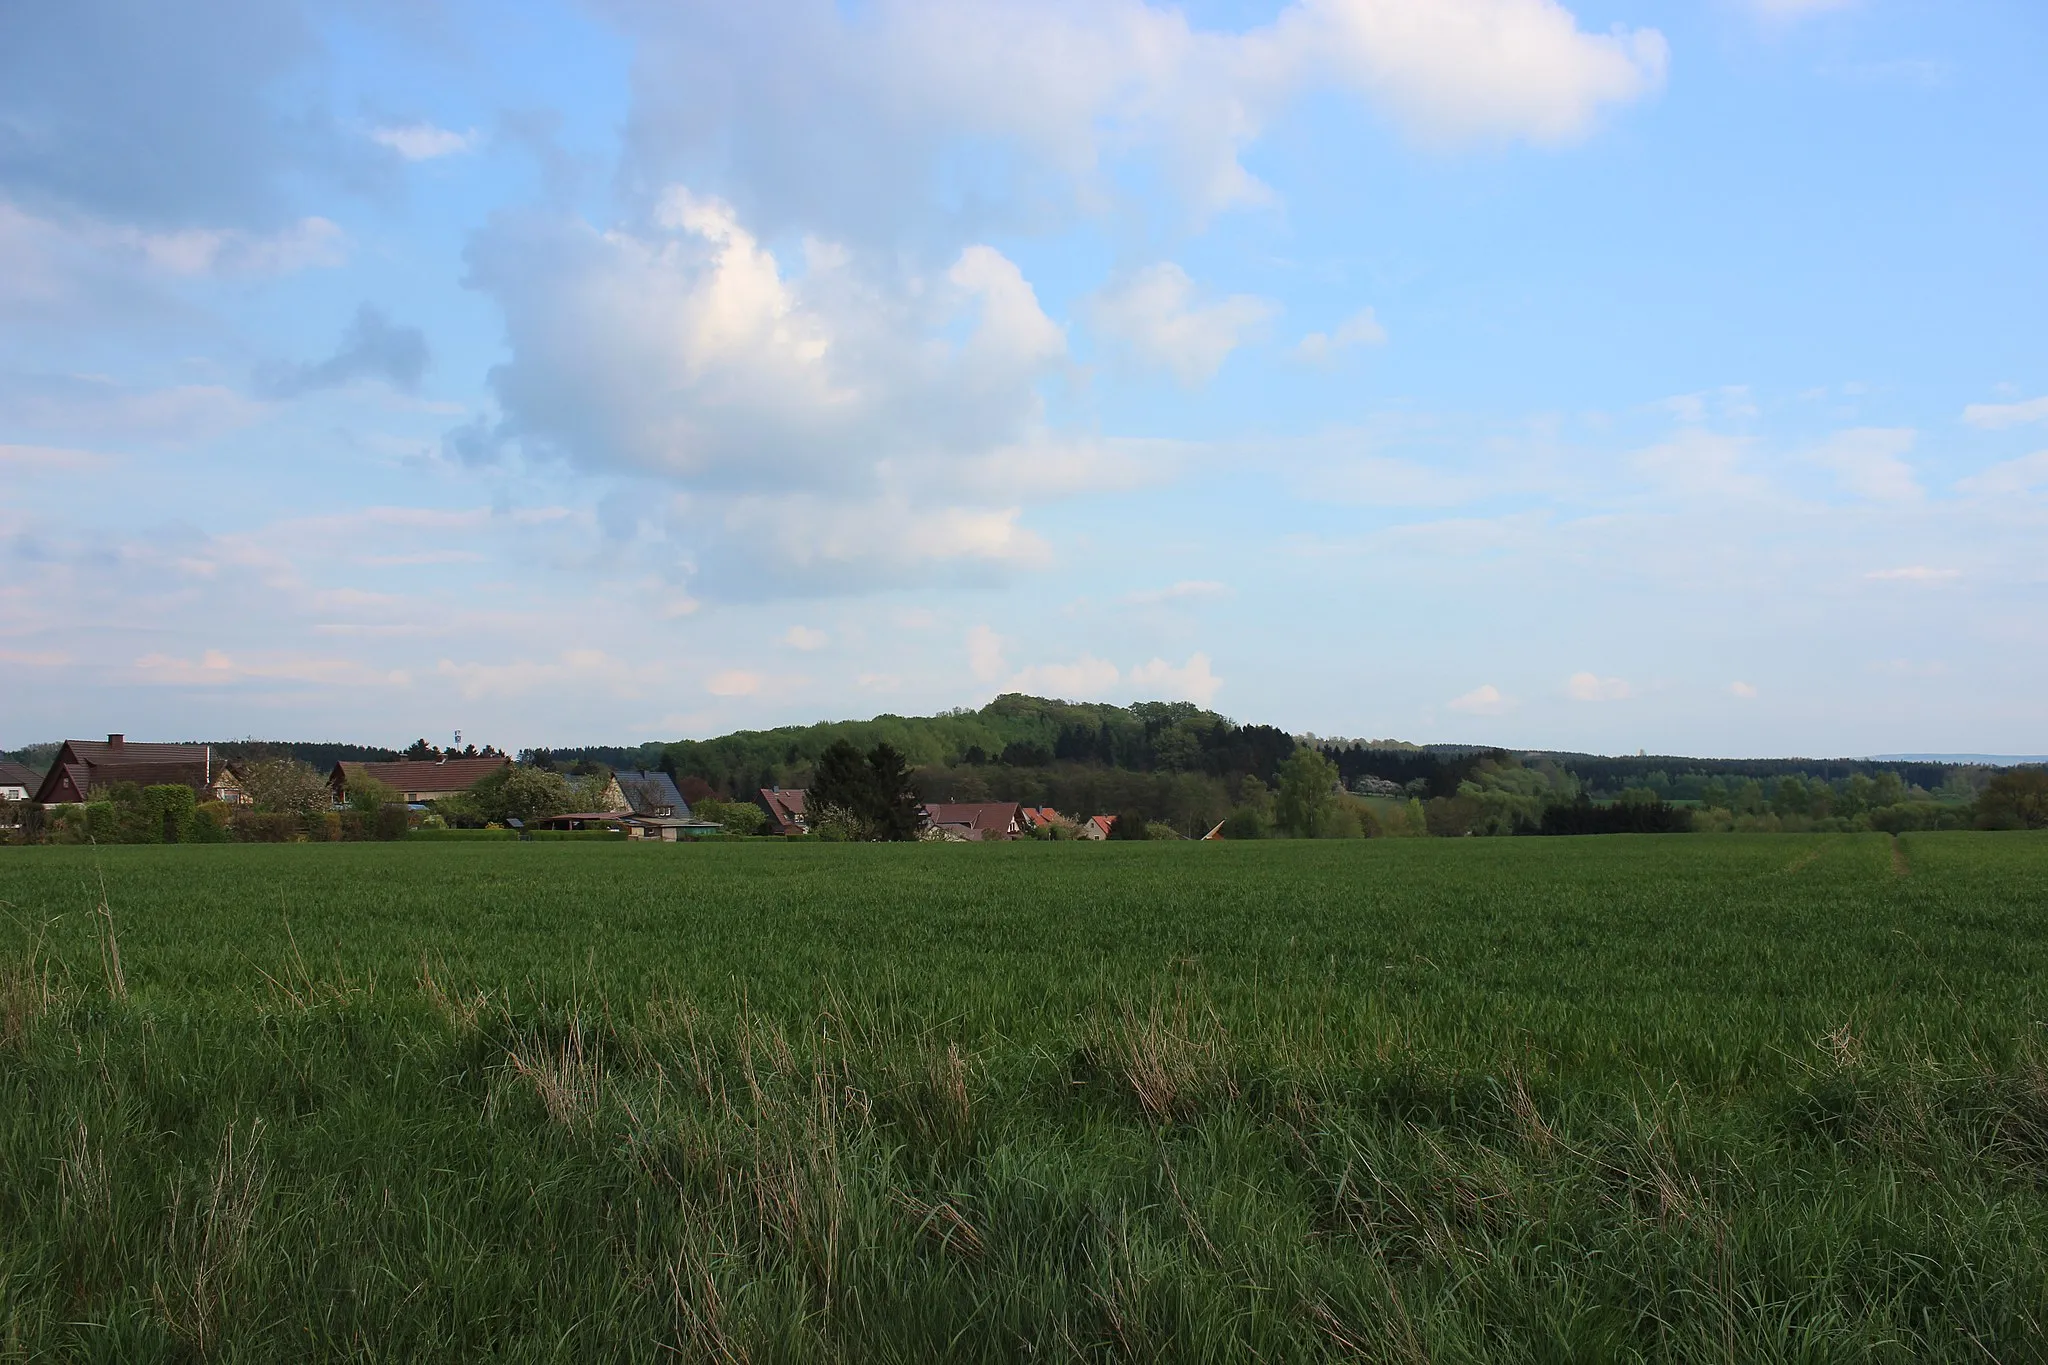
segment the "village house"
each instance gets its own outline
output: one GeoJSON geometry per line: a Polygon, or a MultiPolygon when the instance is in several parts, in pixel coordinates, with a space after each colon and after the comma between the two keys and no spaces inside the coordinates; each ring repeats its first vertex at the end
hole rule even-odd
{"type": "Polygon", "coordinates": [[[671,776],[667,772],[628,770],[615,774],[615,782],[621,789],[626,806],[638,816],[688,819],[691,814],[690,807],[671,776]]]}
{"type": "Polygon", "coordinates": [[[1018,803],[985,802],[981,803],[932,803],[922,807],[928,826],[943,837],[973,841],[1014,839],[1026,829],[1022,806],[1018,803]]]}
{"type": "Polygon", "coordinates": [[[42,775],[20,764],[0,759],[0,801],[26,801],[41,785],[42,775]]]}
{"type": "Polygon", "coordinates": [[[191,787],[200,801],[247,802],[233,767],[217,760],[211,745],[129,742],[119,733],[109,735],[105,741],[66,740],[34,794],[34,800],[44,806],[83,803],[94,789],[125,781],[143,786],[180,785],[191,787]]]}
{"type": "Polygon", "coordinates": [[[806,833],[808,828],[805,819],[805,789],[768,788],[760,789],[758,800],[768,816],[763,832],[767,834],[790,836],[806,833]]]}
{"type": "Polygon", "coordinates": [[[404,760],[392,762],[337,762],[328,780],[337,806],[346,803],[349,784],[358,779],[369,779],[393,790],[408,804],[436,801],[466,790],[484,778],[511,767],[512,759],[502,756],[466,758],[445,758],[437,760],[404,760]]]}
{"type": "Polygon", "coordinates": [[[1031,832],[1056,826],[1073,827],[1074,822],[1050,807],[1037,808],[1026,806],[1019,809],[1023,832],[1031,832]]]}

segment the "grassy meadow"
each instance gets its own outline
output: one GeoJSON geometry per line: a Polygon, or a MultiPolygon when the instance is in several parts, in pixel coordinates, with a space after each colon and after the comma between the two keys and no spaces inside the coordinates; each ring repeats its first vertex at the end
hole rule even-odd
{"type": "Polygon", "coordinates": [[[995,845],[370,844],[0,849],[0,1360],[711,1360],[2023,1361],[2048,1357],[2048,835],[1907,835],[995,845]]]}

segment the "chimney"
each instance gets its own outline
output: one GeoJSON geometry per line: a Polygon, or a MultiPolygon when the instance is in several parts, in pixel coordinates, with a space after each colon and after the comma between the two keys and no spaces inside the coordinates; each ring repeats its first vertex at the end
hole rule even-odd
{"type": "Polygon", "coordinates": [[[123,746],[125,738],[123,734],[115,733],[110,733],[107,738],[107,743],[110,748],[119,748],[123,746]]]}

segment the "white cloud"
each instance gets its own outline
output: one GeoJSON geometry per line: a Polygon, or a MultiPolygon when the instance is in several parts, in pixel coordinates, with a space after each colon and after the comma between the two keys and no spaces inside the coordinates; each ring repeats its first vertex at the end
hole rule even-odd
{"type": "Polygon", "coordinates": [[[1223,682],[1213,674],[1209,657],[1197,651],[1183,665],[1175,666],[1158,657],[1134,668],[1129,675],[1130,684],[1148,694],[1148,699],[1183,700],[1205,707],[1210,707],[1223,682]]]}
{"type": "Polygon", "coordinates": [[[764,680],[760,674],[742,670],[725,670],[713,675],[704,682],[705,690],[714,695],[725,697],[740,697],[756,695],[763,690],[764,680]]]}
{"type": "Polygon", "coordinates": [[[1170,601],[1209,600],[1228,596],[1229,590],[1223,583],[1206,580],[1183,580],[1167,587],[1135,591],[1124,595],[1121,601],[1128,605],[1141,606],[1159,605],[1170,601]]]}
{"type": "Polygon", "coordinates": [[[1743,700],[1756,700],[1759,695],[1759,688],[1747,682],[1738,680],[1730,683],[1728,690],[1735,698],[1743,700]]]}
{"type": "Polygon", "coordinates": [[[1981,495],[1994,496],[2018,494],[2048,485],[2048,449],[1992,466],[1959,482],[1957,486],[1961,491],[1981,495]]]}
{"type": "Polygon", "coordinates": [[[1767,483],[1745,467],[1745,457],[1751,442],[1746,438],[1722,435],[1692,427],[1677,432],[1670,440],[1637,452],[1630,460],[1637,470],[1676,493],[1725,497],[1754,497],[1766,491],[1767,483]]]}
{"type": "Polygon", "coordinates": [[[1505,714],[1515,706],[1513,699],[1503,694],[1497,686],[1486,683],[1446,703],[1449,709],[1463,714],[1492,716],[1505,714]]]}
{"type": "Polygon", "coordinates": [[[263,414],[264,407],[223,385],[186,385],[154,389],[129,388],[97,375],[25,375],[0,372],[0,412],[4,412],[5,435],[32,433],[57,440],[112,444],[184,444],[207,440],[249,425],[263,414]]]}
{"type": "Polygon", "coordinates": [[[1325,364],[1334,359],[1337,353],[1359,346],[1376,346],[1385,344],[1389,338],[1385,327],[1377,320],[1374,309],[1368,307],[1344,321],[1331,333],[1316,332],[1305,335],[1293,350],[1297,358],[1309,364],[1325,364]]]}
{"type": "MultiPolygon", "coordinates": [[[[1022,524],[1018,495],[1036,491],[1003,454],[1050,444],[1036,382],[1065,362],[1065,340],[1014,263],[987,246],[967,247],[941,277],[905,276],[814,241],[793,275],[723,201],[672,187],[645,228],[599,231],[579,222],[544,218],[501,223],[479,238],[473,252],[477,281],[503,304],[514,358],[492,375],[505,416],[496,430],[465,428],[450,443],[465,459],[510,442],[531,457],[560,456],[591,468],[664,478],[690,490],[668,517],[667,535],[689,547],[713,591],[827,593],[902,581],[948,560],[994,570],[1046,563],[1047,546],[1022,524]]],[[[1127,463],[1143,462],[1143,450],[1116,452],[1127,463]]]]}
{"type": "Polygon", "coordinates": [[[477,144],[477,134],[473,131],[459,133],[424,122],[406,125],[378,127],[370,132],[371,139],[409,161],[430,160],[468,151],[477,144]]]}
{"type": "Polygon", "coordinates": [[[1877,581],[1938,582],[1953,580],[1960,576],[1960,571],[1953,568],[1939,568],[1922,565],[1900,567],[1869,571],[1863,576],[1867,579],[1877,581]]]}
{"type": "Polygon", "coordinates": [[[1093,656],[1085,654],[1073,662],[1032,665],[1014,674],[1004,686],[1005,692],[1017,692],[1073,700],[1099,699],[1115,687],[1121,675],[1117,666],[1093,656]]]}
{"type": "Polygon", "coordinates": [[[894,0],[870,6],[617,6],[638,41],[632,131],[643,178],[658,182],[729,151],[729,130],[740,130],[745,153],[733,170],[749,203],[777,221],[863,236],[883,234],[931,208],[925,182],[945,174],[954,146],[998,143],[970,197],[978,217],[1007,209],[1040,214],[1050,193],[1082,207],[1114,202],[1113,171],[1123,158],[1154,157],[1165,181],[1199,212],[1268,198],[1239,157],[1293,100],[1319,90],[1349,90],[1387,113],[1416,138],[1433,144],[1510,138],[1553,144],[1585,135],[1603,109],[1636,101],[1662,86],[1668,49],[1655,29],[1586,33],[1556,0],[1296,0],[1264,25],[1238,31],[1195,28],[1182,8],[1143,0],[894,0]]]}
{"type": "Polygon", "coordinates": [[[253,659],[235,659],[221,650],[208,649],[196,660],[155,653],[135,659],[133,669],[137,681],[149,685],[196,686],[220,686],[254,682],[306,684],[344,687],[367,686],[408,687],[413,681],[405,670],[378,670],[354,660],[275,654],[253,659]]]}
{"type": "Polygon", "coordinates": [[[1179,265],[1165,261],[1108,284],[1091,302],[1089,312],[1093,329],[1128,350],[1142,364],[1170,370],[1182,385],[1193,387],[1212,379],[1232,350],[1256,338],[1279,309],[1272,301],[1248,295],[1235,295],[1207,304],[1197,303],[1195,284],[1179,265]]]}
{"type": "Polygon", "coordinates": [[[1568,678],[1566,686],[1567,694],[1574,700],[1584,702],[1600,702],[1625,700],[1633,697],[1633,689],[1626,680],[1618,678],[1603,678],[1591,672],[1579,672],[1568,678]]]}
{"type": "Polygon", "coordinates": [[[803,651],[814,651],[824,648],[829,642],[829,637],[825,631],[800,625],[793,625],[782,637],[784,643],[793,648],[803,651]]]}
{"type": "Polygon", "coordinates": [[[1808,453],[1808,459],[1833,471],[1844,490],[1874,501],[1909,502],[1922,497],[1922,490],[1910,465],[1902,458],[1916,443],[1917,432],[1909,428],[1860,428],[1835,433],[1822,446],[1808,453]]]}
{"type": "Polygon", "coordinates": [[[1998,430],[2039,421],[2048,421],[2048,395],[2039,398],[2008,404],[1970,404],[1964,409],[1963,420],[1969,425],[1983,429],[1998,430]]]}
{"type": "Polygon", "coordinates": [[[1344,460],[1303,476],[1300,481],[1304,492],[1318,500],[1340,501],[1374,507],[1448,507],[1470,502],[1491,492],[1512,491],[1512,483],[1506,478],[1484,479],[1464,474],[1441,471],[1407,460],[1376,455],[1344,460]]]}
{"type": "Polygon", "coordinates": [[[1007,670],[1004,639],[987,625],[977,625],[966,634],[966,645],[970,670],[977,681],[992,682],[1007,670]]]}

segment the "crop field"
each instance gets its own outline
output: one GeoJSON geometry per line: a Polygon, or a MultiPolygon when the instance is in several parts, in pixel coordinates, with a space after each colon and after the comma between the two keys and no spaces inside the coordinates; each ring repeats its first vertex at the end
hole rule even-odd
{"type": "Polygon", "coordinates": [[[2026,1361],[2048,1353],[2048,835],[1909,835],[971,845],[441,843],[28,848],[0,852],[0,1360],[1406,1361],[2026,1361]]]}

